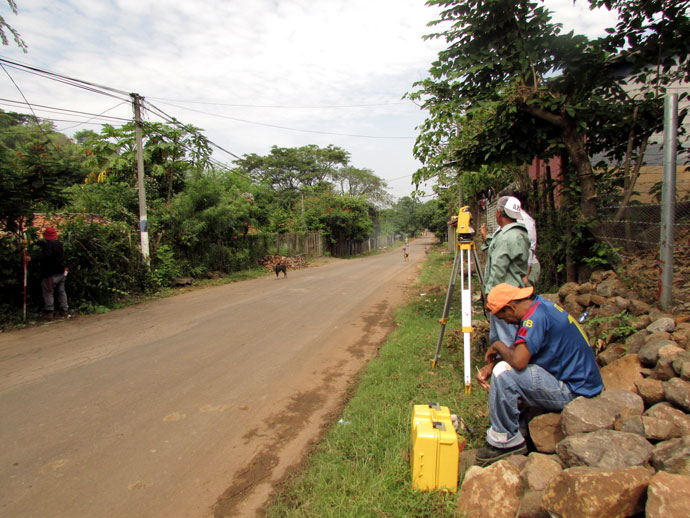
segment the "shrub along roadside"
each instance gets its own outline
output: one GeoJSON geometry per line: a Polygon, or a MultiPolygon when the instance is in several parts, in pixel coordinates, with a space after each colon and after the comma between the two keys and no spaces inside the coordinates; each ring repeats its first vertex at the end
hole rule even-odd
{"type": "MultiPolygon", "coordinates": [[[[305,462],[304,469],[279,492],[267,509],[267,517],[352,517],[383,516],[448,517],[455,516],[455,494],[416,491],[412,489],[408,455],[412,405],[436,401],[462,416],[469,426],[476,429],[477,436],[465,435],[469,448],[484,444],[484,431],[488,424],[487,392],[474,383],[470,396],[464,393],[462,352],[458,298],[454,298],[440,362],[434,371],[430,367],[440,327],[438,320],[441,316],[453,257],[433,252],[428,258],[408,303],[397,310],[396,317],[398,328],[391,335],[377,357],[364,370],[355,394],[345,408],[342,416],[343,424],[336,423],[305,462]]],[[[473,362],[481,361],[482,353],[473,345],[473,362]]]]}

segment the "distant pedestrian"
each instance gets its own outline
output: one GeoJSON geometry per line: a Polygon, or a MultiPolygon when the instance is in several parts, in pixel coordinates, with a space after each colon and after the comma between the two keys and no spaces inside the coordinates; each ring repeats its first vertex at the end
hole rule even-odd
{"type": "Polygon", "coordinates": [[[43,298],[44,302],[43,315],[45,319],[52,320],[54,316],[55,302],[55,293],[56,295],[61,317],[69,318],[67,298],[65,288],[66,269],[64,259],[64,248],[62,242],[58,240],[56,228],[48,227],[43,232],[44,241],[39,241],[40,251],[33,259],[38,261],[39,265],[43,298]]]}

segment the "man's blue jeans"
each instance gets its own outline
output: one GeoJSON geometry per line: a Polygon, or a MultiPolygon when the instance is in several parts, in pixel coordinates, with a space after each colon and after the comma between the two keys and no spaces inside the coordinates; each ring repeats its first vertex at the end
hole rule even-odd
{"type": "Polygon", "coordinates": [[[523,443],[525,438],[520,431],[520,415],[519,402],[522,401],[525,405],[542,409],[551,412],[559,412],[571,401],[576,397],[564,382],[558,380],[547,371],[536,364],[530,364],[524,369],[520,371],[515,370],[507,362],[502,361],[495,366],[492,373],[489,397],[489,409],[491,426],[487,432],[487,442],[491,445],[498,448],[512,448],[523,443]]]}

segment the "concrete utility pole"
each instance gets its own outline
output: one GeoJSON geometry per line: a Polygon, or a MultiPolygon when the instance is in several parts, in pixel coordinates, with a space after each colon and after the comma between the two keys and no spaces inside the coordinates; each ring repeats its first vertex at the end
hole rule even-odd
{"type": "Polygon", "coordinates": [[[678,129],[678,94],[668,94],[665,98],[664,123],[664,155],[663,178],[661,205],[660,254],[662,271],[661,276],[661,293],[660,302],[662,309],[666,310],[670,308],[672,300],[673,274],[674,225],[675,219],[676,173],[678,129]]]}
{"type": "Polygon", "coordinates": [[[140,229],[140,238],[142,257],[147,265],[149,262],[149,243],[147,217],[146,195],[145,191],[144,176],[142,133],[142,127],[140,111],[140,103],[144,99],[137,94],[131,93],[130,95],[132,99],[135,119],[137,165],[138,177],[138,191],[139,207],[140,229]]]}

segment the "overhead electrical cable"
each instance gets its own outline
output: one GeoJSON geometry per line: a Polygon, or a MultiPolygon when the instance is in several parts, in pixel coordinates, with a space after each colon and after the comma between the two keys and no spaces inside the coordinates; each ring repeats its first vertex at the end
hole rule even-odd
{"type": "Polygon", "coordinates": [[[97,114],[75,110],[36,104],[32,104],[8,99],[0,98],[0,102],[10,106],[17,105],[27,105],[31,107],[39,109],[39,111],[43,111],[51,113],[58,113],[82,115],[95,118],[111,119],[115,121],[124,121],[126,122],[132,119],[106,115],[103,114],[123,104],[124,101],[113,107],[109,108],[100,114],[97,114]]]}
{"type": "Polygon", "coordinates": [[[0,68],[1,66],[11,81],[17,89],[22,97],[25,101],[32,113],[36,121],[37,126],[40,128],[44,136],[48,139],[48,136],[43,129],[40,124],[40,122],[33,109],[31,105],[28,101],[20,88],[9,73],[3,64],[0,61],[0,68]]]}
{"type": "Polygon", "coordinates": [[[378,136],[329,132],[287,127],[268,123],[264,123],[217,114],[193,109],[169,103],[162,103],[174,107],[202,114],[255,125],[263,126],[292,131],[339,136],[343,136],[359,138],[381,139],[402,140],[414,140],[416,137],[394,136],[378,136]]]}
{"type": "Polygon", "coordinates": [[[130,93],[118,89],[70,77],[40,69],[35,67],[0,57],[0,63],[5,63],[14,68],[18,68],[47,78],[96,92],[105,95],[113,95],[106,92],[116,93],[129,97],[130,93]]]}
{"type": "MultiPolygon", "coordinates": [[[[97,118],[104,117],[104,114],[111,110],[112,110],[124,104],[130,104],[126,101],[123,101],[112,107],[105,110],[99,114],[92,117],[82,123],[76,124],[67,128],[63,128],[59,131],[65,131],[79,126],[83,124],[88,124],[93,120],[97,118]]],[[[109,118],[113,118],[115,117],[107,116],[109,118]]],[[[125,119],[128,120],[130,119],[125,119]]]]}
{"type": "MultiPolygon", "coordinates": [[[[171,123],[183,128],[186,129],[182,123],[178,121],[175,117],[171,116],[158,107],[147,101],[145,101],[145,107],[150,111],[155,111],[166,120],[171,123]]],[[[240,159],[239,156],[225,149],[219,145],[207,138],[207,140],[211,145],[235,158],[240,159]]]]}
{"type": "Polygon", "coordinates": [[[170,102],[174,102],[192,104],[197,104],[234,107],[260,108],[279,109],[305,109],[356,108],[398,105],[409,104],[404,102],[374,103],[370,103],[346,105],[263,105],[241,104],[212,101],[199,101],[151,97],[148,99],[153,99],[165,103],[170,102]]]}

